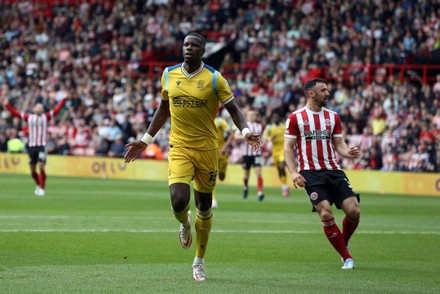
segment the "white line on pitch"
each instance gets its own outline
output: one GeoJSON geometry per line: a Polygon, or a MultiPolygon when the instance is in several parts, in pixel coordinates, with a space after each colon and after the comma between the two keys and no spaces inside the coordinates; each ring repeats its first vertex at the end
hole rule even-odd
{"type": "MultiPolygon", "coordinates": [[[[177,230],[128,230],[106,229],[77,229],[79,230],[71,229],[13,229],[9,230],[4,228],[0,233],[175,233],[177,230]]],[[[252,234],[321,234],[321,231],[310,231],[288,230],[213,230],[212,233],[229,233],[252,234]]],[[[357,234],[388,235],[440,235],[440,231],[358,231],[357,234]]]]}

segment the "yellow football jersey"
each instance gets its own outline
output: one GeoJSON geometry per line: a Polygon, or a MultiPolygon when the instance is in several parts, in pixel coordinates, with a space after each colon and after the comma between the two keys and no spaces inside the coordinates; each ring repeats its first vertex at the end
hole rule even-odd
{"type": "Polygon", "coordinates": [[[169,100],[171,121],[170,144],[177,147],[184,147],[203,150],[218,148],[217,132],[214,120],[217,114],[219,106],[219,102],[226,104],[234,98],[228,83],[222,75],[211,67],[202,63],[200,69],[190,75],[183,67],[181,63],[167,68],[163,72],[161,80],[162,90],[161,95],[163,100],[169,100]]]}
{"type": "Polygon", "coordinates": [[[264,135],[267,139],[271,141],[273,146],[272,150],[275,151],[283,150],[284,146],[284,139],[285,125],[282,123],[276,124],[272,123],[272,124],[267,125],[265,129],[264,135]]]}
{"type": "Polygon", "coordinates": [[[215,118],[215,123],[217,131],[218,141],[218,146],[219,150],[222,149],[225,143],[225,140],[226,132],[230,130],[230,128],[228,124],[223,118],[219,117],[215,118]]]}

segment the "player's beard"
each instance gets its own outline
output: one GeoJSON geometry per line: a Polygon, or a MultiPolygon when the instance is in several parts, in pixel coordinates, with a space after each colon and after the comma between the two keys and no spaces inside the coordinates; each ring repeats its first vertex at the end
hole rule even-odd
{"type": "Polygon", "coordinates": [[[321,107],[325,107],[327,105],[328,101],[328,99],[324,98],[322,100],[320,99],[316,99],[317,104],[321,107]]]}

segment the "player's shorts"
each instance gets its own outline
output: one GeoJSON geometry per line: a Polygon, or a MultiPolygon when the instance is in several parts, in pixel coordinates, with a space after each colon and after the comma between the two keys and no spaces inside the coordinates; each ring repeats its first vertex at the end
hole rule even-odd
{"type": "Polygon", "coordinates": [[[218,156],[219,154],[218,149],[207,150],[205,151],[179,147],[171,147],[168,157],[169,167],[168,173],[169,171],[168,181],[169,185],[176,183],[185,183],[190,185],[192,180],[194,180],[194,189],[199,192],[204,193],[209,193],[213,191],[216,183],[218,166],[218,156]]]}
{"type": "Polygon", "coordinates": [[[229,158],[228,154],[221,154],[220,156],[219,154],[218,169],[219,174],[226,174],[227,167],[229,159],[229,158]]]}
{"type": "Polygon", "coordinates": [[[47,152],[45,147],[43,146],[36,146],[34,147],[29,147],[27,148],[29,157],[29,163],[32,164],[36,164],[39,162],[45,163],[47,158],[47,152]]]}
{"type": "Polygon", "coordinates": [[[313,206],[313,211],[316,211],[314,206],[324,200],[328,200],[332,206],[333,203],[339,209],[341,209],[341,205],[344,200],[351,197],[357,197],[358,202],[360,202],[360,196],[354,192],[350,183],[344,172],[341,170],[320,170],[318,171],[304,170],[299,173],[305,178],[306,182],[305,189],[313,206]]]}
{"type": "Polygon", "coordinates": [[[272,153],[273,163],[275,167],[279,166],[281,162],[285,162],[284,150],[273,150],[272,153]]]}
{"type": "Polygon", "coordinates": [[[243,165],[242,165],[244,169],[249,170],[252,166],[256,167],[260,167],[261,165],[261,156],[243,156],[243,165]]]}

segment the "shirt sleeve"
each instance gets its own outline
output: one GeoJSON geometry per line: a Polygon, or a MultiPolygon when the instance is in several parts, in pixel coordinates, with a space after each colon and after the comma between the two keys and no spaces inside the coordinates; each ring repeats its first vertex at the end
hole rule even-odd
{"type": "Polygon", "coordinates": [[[335,137],[341,137],[342,135],[342,128],[340,119],[338,114],[335,114],[335,126],[333,130],[333,134],[331,134],[335,137]]]}
{"type": "Polygon", "coordinates": [[[168,83],[167,78],[168,80],[168,68],[166,68],[162,74],[161,79],[161,96],[163,100],[169,100],[167,85],[168,83]]]}
{"type": "Polygon", "coordinates": [[[225,78],[219,73],[218,75],[216,89],[217,87],[217,95],[222,103],[225,104],[229,102],[234,98],[231,90],[229,84],[225,78]]]}
{"type": "Polygon", "coordinates": [[[286,121],[285,127],[285,131],[284,136],[286,137],[293,138],[297,138],[300,134],[299,128],[298,126],[298,122],[295,114],[291,113],[286,121]]]}

